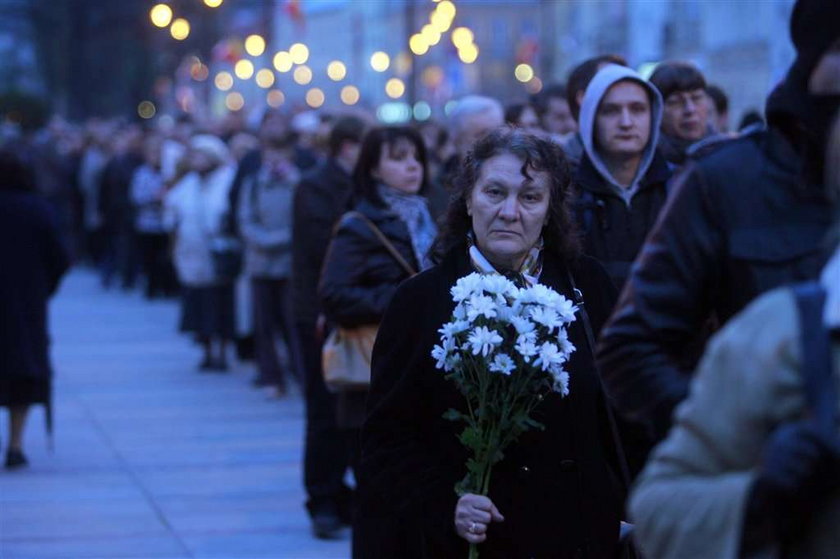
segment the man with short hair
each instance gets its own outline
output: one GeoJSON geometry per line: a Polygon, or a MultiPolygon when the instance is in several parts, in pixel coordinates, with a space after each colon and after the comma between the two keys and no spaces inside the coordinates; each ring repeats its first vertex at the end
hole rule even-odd
{"type": "Polygon", "coordinates": [[[430,191],[427,196],[431,213],[434,219],[441,220],[447,210],[452,181],[460,166],[475,143],[493,130],[504,125],[504,110],[500,102],[490,97],[475,95],[468,95],[459,100],[449,116],[449,132],[456,152],[441,165],[439,174],[432,182],[430,191]]]}
{"type": "Polygon", "coordinates": [[[622,286],[633,262],[666,199],[665,185],[671,174],[665,160],[657,149],[658,130],[662,112],[662,102],[658,92],[637,73],[626,67],[610,64],[599,71],[591,81],[582,100],[580,115],[580,132],[584,153],[574,179],[580,190],[576,210],[579,225],[582,230],[585,252],[601,261],[618,289],[622,286]]]}
{"type": "Polygon", "coordinates": [[[556,139],[560,137],[577,131],[576,118],[571,109],[571,105],[567,98],[567,87],[562,84],[550,84],[536,97],[535,102],[543,129],[556,139]]]}
{"type": "Polygon", "coordinates": [[[707,84],[703,74],[691,63],[679,61],[667,61],[658,65],[650,78],[650,82],[659,90],[664,101],[664,107],[661,130],[660,147],[667,160],[674,166],[679,166],[685,163],[689,147],[713,133],[708,121],[708,101],[706,91],[707,84]]]}
{"type": "Polygon", "coordinates": [[[304,176],[297,188],[294,200],[292,275],[295,319],[302,352],[304,389],[306,404],[306,435],[304,457],[304,483],[308,498],[306,506],[311,518],[314,536],[326,539],[336,537],[344,526],[349,525],[352,515],[352,491],[344,484],[344,474],[349,467],[353,441],[336,426],[335,399],[324,384],[321,361],[324,322],[317,294],[320,273],[335,223],[352,205],[353,187],[352,172],[357,160],[366,123],[358,117],[347,116],[337,119],[329,135],[329,156],[324,162],[304,176]]]}

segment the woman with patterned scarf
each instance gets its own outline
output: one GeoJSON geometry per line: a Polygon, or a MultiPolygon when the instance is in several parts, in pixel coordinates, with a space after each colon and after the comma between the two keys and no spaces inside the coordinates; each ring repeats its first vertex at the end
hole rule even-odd
{"type": "MultiPolygon", "coordinates": [[[[333,327],[352,328],[379,324],[399,284],[413,274],[430,266],[429,253],[438,230],[429,212],[425,194],[428,188],[426,152],[420,135],[413,129],[402,127],[381,127],[370,130],[363,140],[354,175],[354,184],[357,204],[340,221],[324,262],[319,290],[328,324],[333,327]]],[[[358,448],[358,430],[364,418],[366,390],[339,391],[336,398],[336,418],[339,428],[346,429],[354,455],[358,448]]]]}
{"type": "Polygon", "coordinates": [[[579,254],[578,236],[569,213],[570,174],[560,147],[522,131],[502,129],[477,142],[460,171],[443,230],[435,246],[437,265],[400,285],[382,321],[373,355],[372,380],[362,432],[354,557],[466,557],[468,543],[479,543],[480,557],[612,557],[617,545],[624,495],[619,483],[617,456],[607,417],[605,399],[595,369],[582,314],[569,326],[569,336],[576,349],[569,363],[570,397],[547,396],[533,414],[546,429],[529,431],[505,451],[505,457],[495,467],[488,497],[455,494],[454,485],[465,475],[466,451],[458,438],[459,425],[443,418],[449,408],[465,410],[465,399],[436,367],[430,352],[439,339],[438,328],[449,320],[455,307],[449,290],[456,280],[471,273],[503,274],[522,286],[539,282],[574,300],[574,289],[579,289],[596,335],[612,308],[616,293],[606,272],[595,260],[579,254]]]}

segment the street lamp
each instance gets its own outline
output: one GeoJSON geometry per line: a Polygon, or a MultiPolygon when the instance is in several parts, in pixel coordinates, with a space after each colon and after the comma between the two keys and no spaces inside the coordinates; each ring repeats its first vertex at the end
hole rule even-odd
{"type": "Polygon", "coordinates": [[[241,60],[237,61],[234,67],[234,72],[238,78],[245,80],[251,78],[254,73],[254,66],[251,61],[246,59],[241,60]]]}
{"type": "Polygon", "coordinates": [[[216,8],[220,6],[223,2],[223,0],[204,0],[205,5],[211,8],[216,8]]]}
{"type": "Polygon", "coordinates": [[[263,69],[257,71],[255,80],[258,86],[262,88],[267,89],[271,87],[275,82],[275,77],[273,72],[269,69],[263,69]]]}
{"type": "Polygon", "coordinates": [[[306,92],[305,99],[308,105],[312,108],[318,108],[323,105],[325,100],[325,96],[322,90],[318,88],[313,88],[306,92]]]}
{"type": "Polygon", "coordinates": [[[404,94],[405,90],[405,85],[403,81],[398,78],[391,78],[386,82],[385,89],[387,95],[392,98],[396,99],[400,97],[404,94]]]}
{"type": "Polygon", "coordinates": [[[305,85],[310,83],[312,79],[312,71],[308,66],[302,65],[297,67],[294,71],[293,76],[293,80],[300,85],[305,85]]]}
{"type": "Polygon", "coordinates": [[[305,64],[309,57],[309,50],[307,46],[301,43],[296,43],[291,45],[289,49],[289,53],[293,62],[296,64],[305,64]]]}
{"type": "Polygon", "coordinates": [[[343,79],[346,75],[346,66],[340,61],[335,60],[329,63],[327,67],[327,74],[330,79],[334,81],[339,81],[343,79]]]}
{"type": "Polygon", "coordinates": [[[151,21],[156,27],[163,28],[167,27],[173,19],[173,13],[170,7],[165,4],[156,4],[150,11],[150,17],[151,21]]]}
{"type": "Polygon", "coordinates": [[[170,29],[170,33],[173,38],[177,40],[184,40],[189,36],[190,32],[190,24],[186,19],[182,18],[176,18],[172,23],[170,29]]]}
{"type": "Polygon", "coordinates": [[[355,105],[359,101],[360,97],[360,92],[355,86],[349,85],[344,87],[343,87],[340,93],[340,97],[343,103],[347,105],[355,105]]]}
{"type": "Polygon", "coordinates": [[[244,44],[245,49],[248,54],[255,57],[260,56],[265,50],[266,44],[264,39],[260,35],[254,34],[246,37],[244,44]]]}
{"type": "Polygon", "coordinates": [[[284,51],[280,51],[275,54],[273,59],[273,63],[276,70],[282,73],[290,71],[293,65],[293,62],[290,53],[284,51]]]}
{"type": "Polygon", "coordinates": [[[378,51],[373,53],[370,59],[370,64],[373,70],[377,72],[383,72],[387,70],[390,65],[390,58],[387,53],[382,51],[378,51]]]}

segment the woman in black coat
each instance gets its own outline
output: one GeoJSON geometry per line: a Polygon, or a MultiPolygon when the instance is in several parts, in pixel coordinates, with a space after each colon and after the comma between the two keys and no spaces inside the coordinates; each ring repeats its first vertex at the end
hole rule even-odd
{"type": "MultiPolygon", "coordinates": [[[[319,292],[325,314],[331,325],[352,328],[379,324],[399,284],[407,278],[428,265],[428,255],[437,232],[425,195],[428,188],[425,149],[421,138],[415,130],[404,127],[383,127],[370,130],[364,138],[354,173],[354,186],[358,201],[353,211],[342,218],[325,258],[319,292]],[[400,256],[401,262],[386,247],[371,227],[378,229],[400,256]]],[[[344,429],[359,429],[364,418],[366,390],[340,392],[337,396],[337,425],[344,429]]]]}
{"type": "Polygon", "coordinates": [[[35,181],[33,169],[13,150],[4,147],[0,152],[0,255],[3,270],[0,274],[0,405],[10,410],[9,437],[5,462],[7,468],[23,467],[27,464],[22,445],[23,430],[30,405],[39,403],[49,405],[51,400],[51,369],[48,351],[47,301],[57,288],[59,281],[69,264],[67,251],[61,242],[56,218],[47,202],[35,193],[35,181]]]}
{"type": "Polygon", "coordinates": [[[464,410],[466,403],[456,387],[436,367],[430,351],[440,338],[438,328],[450,320],[454,306],[449,290],[456,280],[475,271],[504,274],[519,281],[544,283],[573,300],[573,283],[581,290],[594,329],[597,333],[614,303],[615,291],[605,270],[592,259],[580,256],[568,206],[570,178],[565,160],[558,146],[520,131],[500,130],[478,142],[463,167],[448,215],[447,227],[438,244],[443,253],[441,263],[400,286],[382,322],[373,355],[372,380],[362,438],[362,454],[358,469],[359,501],[354,550],[355,557],[466,557],[468,542],[479,543],[480,557],[610,557],[615,553],[624,495],[617,478],[617,461],[602,392],[580,315],[569,327],[569,336],[576,349],[566,367],[570,375],[570,395],[562,399],[552,392],[534,411],[535,419],[545,425],[545,431],[531,430],[505,451],[505,458],[495,466],[488,497],[455,494],[454,486],[466,473],[467,452],[457,438],[462,426],[442,417],[449,408],[464,410]]]}

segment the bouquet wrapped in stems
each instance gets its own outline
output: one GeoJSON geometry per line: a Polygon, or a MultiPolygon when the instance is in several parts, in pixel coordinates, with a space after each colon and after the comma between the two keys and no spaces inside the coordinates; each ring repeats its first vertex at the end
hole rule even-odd
{"type": "MultiPolygon", "coordinates": [[[[466,476],[454,487],[459,496],[469,494],[488,495],[493,465],[503,459],[505,449],[527,430],[545,428],[530,415],[548,392],[554,391],[565,397],[569,394],[569,376],[564,367],[575,348],[568,339],[567,325],[575,320],[576,305],[550,288],[541,284],[520,288],[502,275],[473,273],[458,280],[450,291],[456,305],[451,321],[440,327],[441,343],[431,351],[437,368],[444,371],[447,378],[455,383],[466,400],[466,411],[450,409],[443,416],[449,420],[465,422],[465,427],[458,438],[471,454],[466,464],[466,476]]],[[[476,544],[470,544],[470,558],[478,556],[476,544]]]]}

